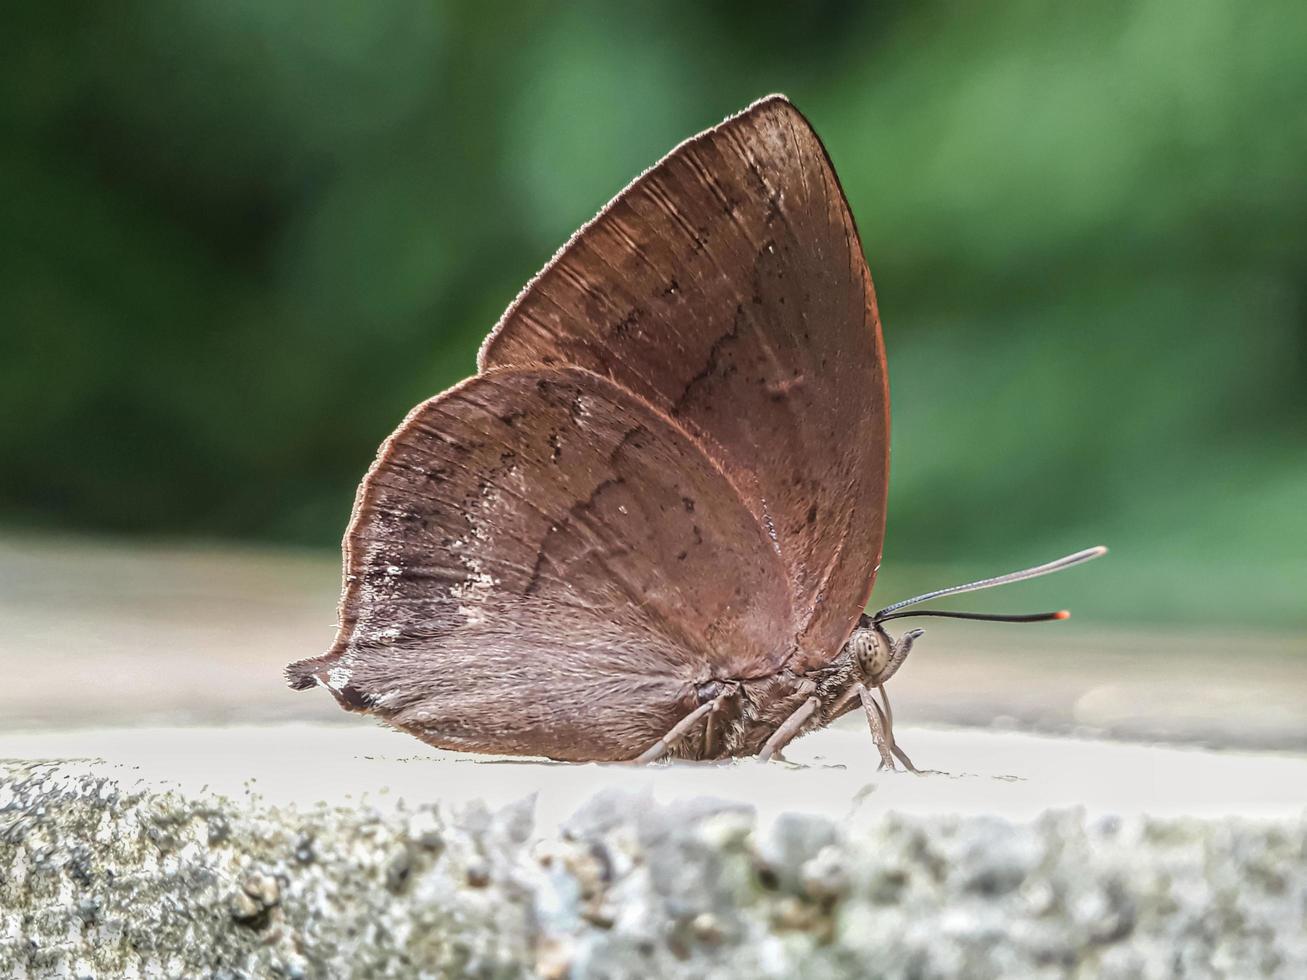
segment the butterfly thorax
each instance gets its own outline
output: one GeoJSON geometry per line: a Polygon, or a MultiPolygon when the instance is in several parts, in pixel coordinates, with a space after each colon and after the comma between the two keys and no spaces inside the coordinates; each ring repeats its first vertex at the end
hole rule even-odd
{"type": "Polygon", "coordinates": [[[724,700],[721,717],[715,720],[717,735],[711,743],[701,739],[687,739],[678,755],[689,758],[717,759],[755,755],[783,722],[810,698],[816,698],[819,705],[802,728],[803,732],[822,728],[859,705],[858,698],[850,696],[858,682],[873,683],[890,661],[890,639],[881,630],[858,628],[836,658],[824,665],[802,672],[785,669],[760,677],[729,681],[714,681],[702,686],[698,693],[703,704],[725,692],[734,692],[724,700]]]}

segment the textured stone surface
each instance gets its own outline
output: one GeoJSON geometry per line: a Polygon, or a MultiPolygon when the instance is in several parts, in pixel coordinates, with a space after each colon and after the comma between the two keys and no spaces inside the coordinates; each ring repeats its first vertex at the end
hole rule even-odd
{"type": "Polygon", "coordinates": [[[741,803],[694,796],[659,802],[649,789],[597,789],[560,822],[536,820],[530,796],[515,803],[406,804],[402,799],[327,805],[274,804],[254,793],[230,795],[174,790],[130,770],[70,762],[14,761],[0,771],[0,977],[410,977],[414,976],[741,977],[1039,977],[1306,976],[1307,968],[1307,822],[1300,817],[1192,819],[1054,811],[1031,820],[896,813],[865,802],[839,819],[784,808],[766,820],[741,803]]]}

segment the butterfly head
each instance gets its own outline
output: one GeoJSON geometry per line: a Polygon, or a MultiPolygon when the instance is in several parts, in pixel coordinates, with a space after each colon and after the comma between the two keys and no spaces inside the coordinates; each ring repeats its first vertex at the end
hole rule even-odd
{"type": "Polygon", "coordinates": [[[859,677],[866,686],[874,687],[883,684],[901,665],[913,643],[924,631],[917,629],[910,630],[897,640],[889,634],[879,621],[864,613],[860,617],[858,625],[850,636],[846,646],[856,666],[859,677]]]}

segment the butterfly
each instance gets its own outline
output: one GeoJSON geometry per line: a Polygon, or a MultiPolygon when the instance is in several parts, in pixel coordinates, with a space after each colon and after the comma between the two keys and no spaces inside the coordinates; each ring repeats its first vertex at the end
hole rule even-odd
{"type": "Polygon", "coordinates": [[[773,95],[687,141],[634,181],[574,235],[513,302],[479,350],[476,375],[414,408],[385,443],[360,486],[343,546],[344,581],[337,638],[326,654],[287,667],[292,688],[324,687],[348,710],[365,712],[442,749],[584,761],[775,757],[791,739],[859,708],[866,714],[883,766],[913,765],[896,741],[885,682],[901,667],[921,630],[892,638],[883,625],[912,603],[1047,573],[1102,554],[1096,548],[1032,569],[916,597],[869,616],[864,613],[881,559],[886,514],[890,421],[886,358],[872,282],[852,215],[827,153],[809,123],[785,97],[773,95]]]}

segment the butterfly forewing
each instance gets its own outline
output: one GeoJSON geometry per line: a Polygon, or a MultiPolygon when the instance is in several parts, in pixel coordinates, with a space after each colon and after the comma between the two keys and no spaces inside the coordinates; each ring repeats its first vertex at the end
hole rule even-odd
{"type": "Polygon", "coordinates": [[[790,645],[796,625],[783,568],[767,536],[719,467],[681,427],[611,381],[581,369],[491,370],[416,408],[386,444],[361,487],[347,541],[346,585],[338,640],[328,656],[291,667],[292,680],[327,685],[347,707],[370,710],[436,744],[454,748],[581,759],[632,758],[696,706],[696,688],[709,680],[765,674],[790,645]]]}
{"type": "MultiPolygon", "coordinates": [[[[676,420],[718,461],[780,558],[796,620],[789,645],[775,647],[775,666],[809,667],[835,657],[869,596],[882,545],[888,460],[888,393],[883,349],[870,279],[851,215],[823,147],[803,117],[786,100],[774,96],[683,144],[624,191],[572,239],[520,295],[481,350],[481,368],[577,365],[611,379],[676,420]]],[[[658,565],[658,575],[676,577],[676,564],[658,565]]],[[[736,574],[724,560],[719,574],[736,574]]]]}

